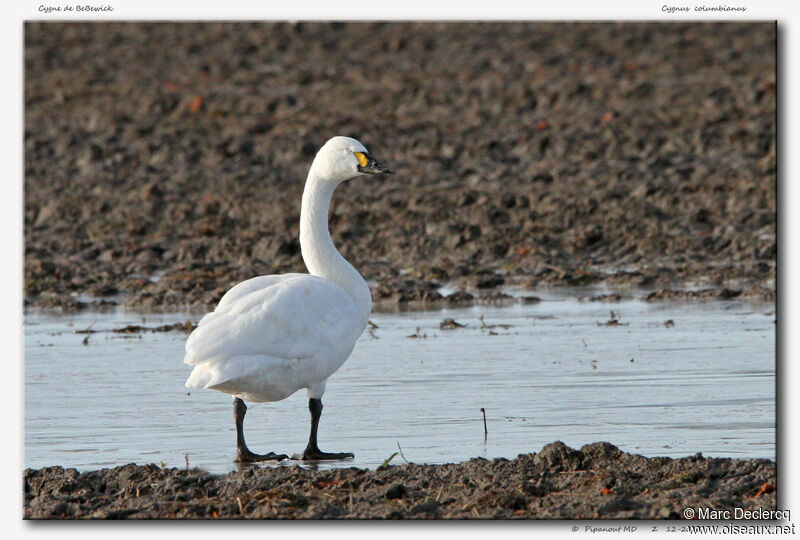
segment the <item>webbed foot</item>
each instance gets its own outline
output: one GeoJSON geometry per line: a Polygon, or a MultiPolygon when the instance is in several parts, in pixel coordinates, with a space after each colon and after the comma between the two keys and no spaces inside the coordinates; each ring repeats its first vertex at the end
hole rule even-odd
{"type": "Polygon", "coordinates": [[[325,460],[331,460],[350,459],[354,458],[354,454],[349,452],[334,453],[324,452],[316,448],[306,448],[301,459],[306,461],[325,460]]]}
{"type": "Polygon", "coordinates": [[[237,450],[237,455],[236,462],[241,463],[248,463],[266,461],[280,461],[290,459],[286,454],[276,454],[273,452],[269,452],[266,454],[256,454],[252,452],[246,447],[239,447],[237,450]]]}

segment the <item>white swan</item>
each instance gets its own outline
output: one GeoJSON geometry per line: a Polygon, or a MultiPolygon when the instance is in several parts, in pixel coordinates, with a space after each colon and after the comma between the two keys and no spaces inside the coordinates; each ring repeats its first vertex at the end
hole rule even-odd
{"type": "Polygon", "coordinates": [[[366,282],[335,248],[328,231],[328,211],[334,190],[342,182],[362,174],[392,173],[389,169],[370,156],[365,147],[354,138],[333,137],[319,150],[311,166],[303,193],[300,220],[300,240],[302,256],[310,274],[292,274],[261,276],[237,284],[224,295],[214,311],[204,316],[186,342],[185,363],[194,367],[185,385],[190,388],[209,388],[234,395],[234,415],[237,432],[237,460],[245,462],[288,458],[283,454],[254,454],[246,446],[243,433],[243,424],[246,408],[243,400],[265,402],[282,400],[302,388],[307,388],[311,418],[310,438],[302,459],[339,459],[354,456],[350,453],[328,453],[320,451],[317,445],[317,431],[326,381],[349,357],[357,340],[365,328],[371,311],[371,294],[366,282]]]}

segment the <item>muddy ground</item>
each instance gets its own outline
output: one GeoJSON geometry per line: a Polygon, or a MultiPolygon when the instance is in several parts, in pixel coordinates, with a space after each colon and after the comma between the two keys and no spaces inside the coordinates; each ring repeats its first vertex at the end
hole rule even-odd
{"type": "Polygon", "coordinates": [[[373,285],[375,300],[404,302],[441,300],[437,287],[447,283],[464,292],[449,301],[468,301],[504,286],[519,285],[533,291],[542,286],[599,284],[657,292],[653,299],[685,295],[678,290],[692,283],[705,289],[701,296],[774,298],[776,263],[776,26],[771,23],[518,23],[510,24],[36,23],[25,24],[25,301],[27,306],[72,308],[117,303],[148,309],[212,306],[231,285],[254,275],[304,270],[297,239],[301,190],[314,153],[329,136],[353,135],[398,173],[387,178],[359,178],[337,190],[331,226],[336,244],[373,285]]]}
{"type": "Polygon", "coordinates": [[[574,450],[557,441],[544,447],[539,453],[521,455],[514,460],[476,458],[460,464],[434,465],[390,465],[376,471],[352,468],[318,471],[298,466],[248,468],[217,477],[200,470],[162,469],[155,465],[131,465],[89,472],[52,467],[24,472],[24,517],[28,519],[197,519],[330,519],[508,519],[682,519],[684,508],[743,509],[776,510],[776,464],[764,459],[740,460],[695,456],[678,459],[645,457],[624,453],[610,443],[596,443],[574,450]]]}

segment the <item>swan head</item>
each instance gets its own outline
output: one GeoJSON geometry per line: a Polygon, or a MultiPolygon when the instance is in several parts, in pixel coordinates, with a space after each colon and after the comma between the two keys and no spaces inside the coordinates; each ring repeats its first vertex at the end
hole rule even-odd
{"type": "Polygon", "coordinates": [[[352,138],[341,136],[336,136],[327,141],[318,152],[312,165],[312,171],[324,179],[337,184],[363,174],[370,174],[393,173],[393,171],[371,156],[363,145],[358,141],[352,138]]]}

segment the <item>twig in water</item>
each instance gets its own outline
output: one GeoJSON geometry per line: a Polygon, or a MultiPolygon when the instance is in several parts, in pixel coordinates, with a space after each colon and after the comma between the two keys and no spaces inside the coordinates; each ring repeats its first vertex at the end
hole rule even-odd
{"type": "Polygon", "coordinates": [[[481,329],[485,330],[489,330],[489,335],[498,335],[497,333],[492,331],[492,329],[499,328],[504,329],[508,329],[514,326],[513,325],[500,323],[501,324],[492,324],[490,325],[485,323],[484,315],[482,315],[478,318],[481,324],[481,329]]]}
{"type": "Polygon", "coordinates": [[[406,463],[410,463],[405,457],[399,444],[399,441],[397,441],[397,444],[400,455],[402,458],[406,463]]]}
{"type": "Polygon", "coordinates": [[[392,460],[394,458],[399,454],[399,452],[395,452],[386,459],[378,468],[378,469],[382,469],[388,466],[388,465],[392,460]]]}
{"type": "Polygon", "coordinates": [[[427,338],[427,334],[421,334],[421,329],[420,327],[416,327],[416,332],[413,334],[406,336],[408,338],[412,338],[416,339],[417,338],[421,338],[425,339],[427,338]]]}
{"type": "Polygon", "coordinates": [[[86,329],[80,330],[74,330],[74,333],[79,334],[89,334],[97,332],[91,328],[96,324],[96,320],[90,324],[86,329]]]}
{"type": "Polygon", "coordinates": [[[598,321],[597,324],[599,326],[626,326],[630,323],[624,323],[620,322],[617,314],[612,310],[610,313],[610,318],[607,322],[602,323],[598,321]]]}
{"type": "Polygon", "coordinates": [[[480,410],[481,411],[483,415],[483,419],[485,435],[485,442],[487,441],[488,437],[488,431],[486,417],[485,408],[482,407],[480,410]]]}

